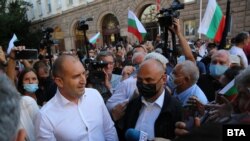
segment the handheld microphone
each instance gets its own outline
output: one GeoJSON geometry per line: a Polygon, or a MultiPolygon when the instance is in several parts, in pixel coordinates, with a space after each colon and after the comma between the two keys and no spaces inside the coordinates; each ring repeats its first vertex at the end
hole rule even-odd
{"type": "Polygon", "coordinates": [[[149,135],[145,132],[141,131],[131,128],[130,128],[126,131],[125,135],[125,139],[128,141],[147,141],[147,136],[149,135]]]}

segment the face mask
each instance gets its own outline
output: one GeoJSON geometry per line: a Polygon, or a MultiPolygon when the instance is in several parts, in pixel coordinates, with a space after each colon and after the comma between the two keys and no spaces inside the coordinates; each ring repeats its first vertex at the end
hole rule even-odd
{"type": "Polygon", "coordinates": [[[215,76],[215,77],[223,75],[223,74],[228,68],[228,66],[222,65],[218,65],[210,64],[210,65],[209,69],[210,73],[211,76],[215,76]]]}
{"type": "Polygon", "coordinates": [[[38,88],[38,84],[23,84],[24,90],[30,93],[32,93],[36,92],[36,91],[38,88]]]}
{"type": "Polygon", "coordinates": [[[43,86],[46,85],[50,84],[51,82],[51,78],[49,77],[41,77],[43,78],[39,78],[39,85],[43,86]]]}
{"type": "Polygon", "coordinates": [[[157,91],[156,93],[157,90],[156,89],[156,84],[144,84],[143,82],[137,81],[137,87],[139,92],[144,98],[149,99],[156,95],[157,91]]]}

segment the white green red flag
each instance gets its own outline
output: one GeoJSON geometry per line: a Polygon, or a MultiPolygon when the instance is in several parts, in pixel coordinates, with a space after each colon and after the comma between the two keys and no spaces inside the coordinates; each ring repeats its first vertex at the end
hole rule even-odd
{"type": "Polygon", "coordinates": [[[93,44],[94,44],[98,41],[97,40],[100,36],[100,32],[98,32],[98,33],[94,35],[94,36],[89,39],[89,42],[93,44]]]}
{"type": "Polygon", "coordinates": [[[237,96],[238,92],[236,87],[235,86],[235,80],[234,78],[231,82],[226,85],[223,89],[219,91],[219,95],[220,94],[226,97],[227,99],[232,100],[237,96]]]}
{"type": "Polygon", "coordinates": [[[198,32],[203,34],[207,36],[208,38],[213,39],[214,39],[215,42],[220,42],[220,41],[222,37],[223,32],[225,25],[225,17],[223,14],[221,9],[217,3],[216,0],[209,0],[208,3],[205,13],[199,28],[198,31],[198,32]]]}
{"type": "Polygon", "coordinates": [[[128,32],[132,33],[134,35],[138,38],[139,42],[143,41],[144,38],[147,32],[146,31],[143,25],[142,24],[133,12],[129,10],[128,13],[128,32]]]}

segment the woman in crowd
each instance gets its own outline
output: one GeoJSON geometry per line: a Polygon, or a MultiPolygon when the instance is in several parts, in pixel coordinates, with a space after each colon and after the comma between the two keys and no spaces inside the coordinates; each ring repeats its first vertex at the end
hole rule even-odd
{"type": "Polygon", "coordinates": [[[27,140],[34,141],[35,139],[34,127],[34,123],[35,117],[39,110],[37,103],[42,107],[43,99],[41,95],[39,95],[38,80],[37,76],[34,70],[30,68],[25,68],[20,74],[18,80],[18,89],[22,96],[20,104],[21,108],[21,114],[20,123],[20,127],[25,129],[27,133],[27,140]]]}

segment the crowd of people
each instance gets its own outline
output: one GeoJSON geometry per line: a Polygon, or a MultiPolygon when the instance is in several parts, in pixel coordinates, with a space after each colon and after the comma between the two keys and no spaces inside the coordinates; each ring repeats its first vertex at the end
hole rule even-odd
{"type": "MultiPolygon", "coordinates": [[[[53,64],[51,67],[46,57],[40,57],[40,60],[15,60],[16,50],[24,50],[24,46],[13,47],[9,54],[0,49],[0,141],[24,140],[29,141],[102,141],[167,140],[204,140],[204,136],[209,140],[222,140],[222,125],[227,124],[250,124],[250,75],[249,58],[250,38],[249,33],[243,32],[236,35],[231,42],[231,47],[226,49],[218,49],[215,42],[203,42],[200,38],[194,43],[194,47],[190,47],[190,44],[181,33],[179,20],[175,19],[171,29],[177,36],[179,43],[176,55],[177,64],[163,54],[163,44],[159,35],[153,43],[147,42],[135,46],[119,44],[115,47],[88,48],[89,58],[84,57],[81,53],[73,50],[69,53],[62,53],[52,60],[53,64]],[[230,86],[230,91],[224,91],[230,86]]],[[[41,52],[40,56],[45,55],[41,52]]]]}

